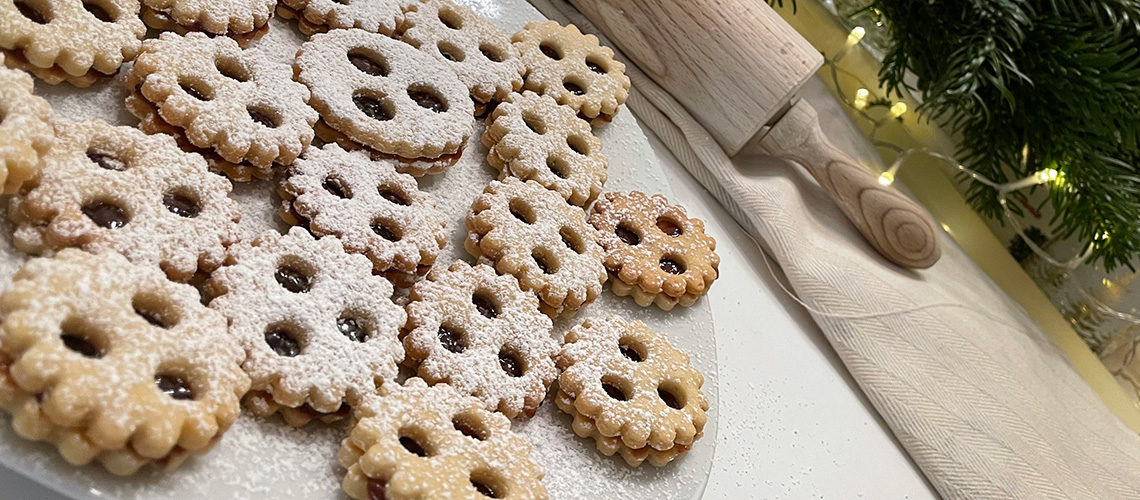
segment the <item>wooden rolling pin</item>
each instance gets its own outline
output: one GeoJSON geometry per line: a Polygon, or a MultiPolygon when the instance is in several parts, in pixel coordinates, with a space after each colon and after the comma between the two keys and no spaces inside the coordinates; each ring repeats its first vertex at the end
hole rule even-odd
{"type": "Polygon", "coordinates": [[[569,0],[653,80],[672,95],[707,129],[729,156],[734,156],[746,146],[757,142],[768,154],[798,163],[807,169],[876,250],[890,261],[907,268],[927,268],[935,263],[941,254],[934,222],[922,207],[892,187],[879,184],[878,174],[866,169],[830,143],[822,133],[815,110],[795,94],[823,63],[822,56],[762,0],[569,0]]]}

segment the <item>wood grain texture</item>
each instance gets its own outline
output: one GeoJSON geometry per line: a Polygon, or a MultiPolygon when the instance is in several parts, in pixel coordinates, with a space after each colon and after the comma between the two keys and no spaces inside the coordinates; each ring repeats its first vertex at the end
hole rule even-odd
{"type": "Polygon", "coordinates": [[[649,76],[670,93],[704,126],[731,157],[741,150],[822,64],[822,55],[761,0],[569,0],[649,76]]]}
{"type": "Polygon", "coordinates": [[[794,161],[805,167],[876,250],[889,260],[901,266],[912,268],[927,268],[937,262],[941,255],[934,222],[924,208],[894,188],[879,184],[878,175],[858,165],[847,155],[830,144],[821,132],[816,111],[805,101],[797,101],[760,142],[770,154],[794,161]]]}

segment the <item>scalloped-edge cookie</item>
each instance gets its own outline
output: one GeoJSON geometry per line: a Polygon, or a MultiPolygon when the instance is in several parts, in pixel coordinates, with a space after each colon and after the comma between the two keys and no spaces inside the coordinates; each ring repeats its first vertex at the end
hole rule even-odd
{"type": "Polygon", "coordinates": [[[404,310],[391,301],[393,287],[386,279],[372,274],[372,264],[362,255],[346,253],[339,239],[329,236],[316,239],[302,228],[293,228],[284,236],[272,231],[231,248],[226,264],[212,273],[207,288],[213,298],[209,306],[229,318],[230,332],[244,347],[248,356],[242,366],[251,377],[253,390],[267,393],[280,407],[299,408],[305,405],[322,414],[334,413],[397,375],[397,364],[405,357],[398,335],[407,318],[404,310]]]}
{"type": "Polygon", "coordinates": [[[557,193],[573,205],[586,207],[597,197],[608,177],[608,161],[602,153],[602,142],[592,132],[590,125],[579,117],[568,107],[559,105],[550,97],[526,91],[521,94],[512,94],[499,104],[487,119],[487,126],[481,141],[488,148],[487,163],[500,171],[500,179],[512,176],[525,180],[532,180],[557,193]]]}
{"type": "Polygon", "coordinates": [[[614,279],[610,282],[614,293],[621,296],[632,296],[640,306],[654,304],[666,312],[677,305],[690,306],[705,293],[719,274],[718,268],[720,260],[715,251],[716,245],[715,239],[705,233],[703,220],[688,217],[684,208],[679,205],[671,205],[664,196],[657,194],[649,196],[638,191],[627,193],[608,192],[593,206],[589,221],[598,231],[600,243],[606,251],[605,264],[614,279]]]}
{"type": "Polygon", "coordinates": [[[548,388],[557,376],[553,358],[559,347],[551,337],[552,321],[540,311],[538,298],[520,288],[517,280],[512,275],[498,275],[492,267],[482,264],[472,266],[463,261],[456,261],[446,269],[436,268],[412,288],[407,306],[408,320],[404,342],[408,362],[416,366],[418,375],[430,383],[447,383],[462,393],[480,398],[487,409],[500,411],[510,419],[523,414],[532,417],[547,394],[548,388]]]}
{"type": "Polygon", "coordinates": [[[198,270],[209,271],[221,264],[227,247],[239,239],[238,222],[242,213],[238,203],[227,197],[233,187],[229,181],[210,172],[201,156],[183,151],[170,136],[148,135],[139,130],[95,120],[75,122],[56,118],[53,122],[56,142],[43,160],[42,174],[13,200],[14,208],[7,213],[17,225],[13,244],[19,249],[31,253],[74,246],[95,253],[110,251],[122,253],[133,261],[161,266],[170,278],[177,281],[188,280],[198,270]]]}
{"type": "Polygon", "coordinates": [[[522,181],[513,177],[500,181],[492,181],[474,201],[466,219],[468,231],[465,247],[469,253],[490,263],[498,272],[515,276],[523,288],[538,294],[542,311],[552,317],[569,316],[596,298],[608,276],[602,262],[603,252],[597,241],[596,231],[585,221],[585,214],[580,208],[567,204],[556,192],[550,191],[533,181],[522,181]]]}
{"type": "Polygon", "coordinates": [[[309,35],[340,29],[357,29],[389,36],[396,36],[403,21],[404,7],[408,0],[279,0],[278,14],[287,19],[298,19],[299,28],[304,34],[309,35]]]}
{"type": "Polygon", "coordinates": [[[66,81],[80,87],[89,86],[100,77],[114,75],[123,63],[133,58],[146,31],[146,27],[139,17],[139,0],[103,0],[97,3],[78,0],[0,1],[0,48],[8,54],[4,64],[31,71],[51,85],[66,81]]]}
{"type": "Polygon", "coordinates": [[[347,471],[342,483],[343,490],[353,499],[470,498],[546,499],[548,494],[541,480],[545,473],[530,458],[531,445],[526,438],[510,430],[510,422],[505,416],[486,410],[478,399],[460,394],[447,384],[429,386],[420,378],[410,378],[402,387],[392,384],[382,387],[379,394],[367,397],[354,411],[354,423],[338,454],[338,461],[347,471]]]}
{"type": "MultiPolygon", "coordinates": [[[[50,122],[52,110],[48,102],[33,93],[34,82],[30,76],[21,71],[0,66],[0,189],[5,194],[15,194],[25,183],[39,174],[41,157],[47,153],[54,140],[54,133],[50,122]]],[[[5,59],[0,52],[0,63],[5,59]]]]}
{"type": "Polygon", "coordinates": [[[225,0],[221,1],[191,0],[142,0],[141,17],[146,24],[154,29],[184,34],[191,32],[203,32],[213,36],[224,36],[234,40],[243,47],[267,33],[269,28],[268,23],[274,12],[276,0],[225,0]]]}
{"type": "MultiPolygon", "coordinates": [[[[604,436],[598,432],[593,420],[578,413],[573,404],[573,399],[560,390],[554,400],[557,407],[572,417],[572,430],[580,437],[594,440],[596,449],[606,456],[620,455],[627,464],[632,467],[638,467],[646,461],[656,467],[663,467],[675,459],[685,454],[692,446],[677,444],[667,450],[657,450],[650,446],[634,449],[625,445],[620,438],[604,436]]],[[[694,440],[700,438],[703,433],[698,433],[694,440]]]]}
{"type": "Polygon", "coordinates": [[[575,25],[560,26],[556,21],[530,22],[511,38],[527,68],[524,88],[553,97],[559,104],[569,106],[594,126],[601,126],[611,121],[627,98],[630,82],[623,63],[614,59],[614,53],[610,48],[602,46],[594,35],[582,34],[575,25]]]}
{"type": "Polygon", "coordinates": [[[52,442],[70,463],[81,464],[97,459],[113,472],[128,475],[149,462],[166,469],[176,466],[188,454],[205,453],[238,417],[240,400],[250,382],[239,366],[244,355],[236,340],[227,334],[225,318],[200,304],[192,287],[171,282],[156,268],[133,264],[117,253],[93,254],[66,248],[52,258],[35,258],[24,265],[0,297],[0,353],[3,375],[0,379],[0,405],[13,414],[13,426],[22,437],[52,442]]]}

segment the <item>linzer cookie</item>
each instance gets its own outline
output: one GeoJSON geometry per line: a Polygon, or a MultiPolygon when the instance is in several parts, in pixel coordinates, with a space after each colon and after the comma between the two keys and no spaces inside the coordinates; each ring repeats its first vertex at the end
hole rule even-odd
{"type": "Polygon", "coordinates": [[[0,362],[0,405],[12,414],[13,429],[24,438],[52,442],[67,461],[78,465],[98,460],[113,473],[128,474],[149,463],[165,469],[176,467],[187,455],[205,453],[239,415],[239,400],[249,386],[249,378],[241,371],[242,349],[227,333],[225,318],[200,304],[191,286],[169,282],[157,268],[132,264],[116,253],[94,254],[66,248],[52,258],[31,259],[15,276],[12,285],[0,298],[0,362]]]}
{"type": "Polygon", "coordinates": [[[311,148],[289,169],[278,190],[283,202],[280,216],[290,224],[307,226],[314,234],[337,236],[349,252],[364,254],[372,261],[374,272],[385,276],[398,286],[407,287],[430,268],[448,239],[445,216],[435,205],[434,196],[419,190],[415,177],[397,172],[398,161],[389,159],[372,159],[363,151],[347,152],[336,144],[327,144],[320,149],[311,148]]]}
{"type": "Polygon", "coordinates": [[[624,64],[614,59],[613,50],[602,46],[594,35],[583,35],[575,25],[562,26],[553,21],[529,23],[511,38],[527,68],[525,87],[538,93],[551,96],[560,104],[568,106],[593,125],[598,126],[608,123],[626,100],[630,84],[624,64]]]}
{"type": "Polygon", "coordinates": [[[557,375],[553,358],[559,347],[551,337],[552,321],[539,311],[539,302],[533,294],[521,290],[516,279],[510,275],[497,275],[493,268],[482,264],[473,267],[462,261],[456,261],[447,269],[437,268],[412,288],[407,308],[408,324],[404,342],[409,361],[418,368],[417,374],[430,383],[447,383],[460,392],[480,398],[487,409],[500,411],[510,419],[524,413],[528,417],[534,415],[557,375]]]}
{"type": "Polygon", "coordinates": [[[402,171],[417,176],[441,171],[456,161],[473,129],[473,104],[465,87],[446,64],[408,45],[378,34],[353,29],[332,31],[316,35],[300,49],[295,65],[296,79],[308,86],[312,93],[311,103],[329,127],[371,150],[399,157],[402,171]]]}
{"type": "MultiPolygon", "coordinates": [[[[54,139],[54,135],[50,122],[52,110],[49,104],[42,98],[33,94],[33,79],[22,71],[0,67],[0,185],[4,194],[16,193],[24,183],[39,174],[41,157],[47,153],[54,139]]],[[[0,63],[5,59],[0,52],[0,63]]]]}
{"type": "Polygon", "coordinates": [[[142,0],[142,18],[147,25],[155,29],[185,34],[189,32],[202,32],[215,36],[225,36],[233,39],[243,46],[265,34],[268,30],[268,21],[272,16],[276,2],[272,0],[142,0]]]}
{"type": "Polygon", "coordinates": [[[5,62],[8,66],[28,70],[49,84],[56,84],[66,81],[78,87],[87,87],[102,77],[114,75],[123,63],[133,58],[146,31],[146,27],[139,17],[139,0],[105,0],[98,2],[75,0],[48,0],[30,1],[20,0],[0,2],[0,47],[6,54],[5,62]]]}
{"type": "Polygon", "coordinates": [[[629,322],[615,315],[589,319],[566,334],[566,342],[557,358],[558,367],[564,370],[560,376],[558,406],[575,418],[574,429],[579,436],[595,438],[598,449],[609,456],[618,451],[632,467],[647,459],[655,466],[661,466],[687,451],[700,436],[707,418],[708,401],[701,392],[704,377],[690,365],[689,356],[670,345],[663,334],[652,330],[639,321],[629,322]]]}
{"type": "Polygon", "coordinates": [[[403,8],[407,0],[279,0],[278,13],[284,19],[298,19],[298,27],[303,34],[311,35],[337,29],[361,29],[369,32],[392,36],[396,35],[403,19],[403,8]]]}
{"type": "Polygon", "coordinates": [[[127,107],[142,120],[141,127],[148,133],[172,132],[208,155],[216,155],[233,167],[221,169],[236,180],[246,180],[250,177],[271,178],[273,165],[290,165],[313,140],[313,126],[319,116],[306,103],[309,99],[308,88],[291,80],[290,66],[270,61],[261,51],[241,49],[235,41],[225,37],[211,38],[202,33],[192,33],[182,36],[164,32],[160,38],[145,41],[127,79],[127,85],[134,90],[127,107]]]}
{"type": "Polygon", "coordinates": [[[476,104],[476,112],[481,115],[489,103],[500,100],[522,87],[525,68],[508,35],[488,20],[466,8],[455,4],[448,0],[412,0],[406,8],[403,40],[451,67],[458,76],[460,81],[467,86],[476,104]]]}
{"type": "Polygon", "coordinates": [[[508,178],[503,181],[492,181],[473,203],[465,221],[469,232],[465,248],[473,255],[487,260],[501,273],[515,275],[523,289],[538,294],[542,311],[553,317],[573,315],[579,308],[595,300],[608,276],[602,263],[603,251],[596,241],[597,233],[585,220],[585,215],[581,209],[567,204],[557,193],[546,189],[536,182],[508,178]]]}
{"type": "Polygon", "coordinates": [[[57,119],[53,122],[56,142],[43,159],[43,172],[22,195],[15,198],[8,215],[18,224],[13,243],[22,251],[33,253],[66,247],[77,247],[93,252],[116,251],[136,262],[160,265],[172,280],[188,280],[197,270],[210,271],[222,263],[226,247],[238,240],[239,204],[227,197],[232,187],[228,180],[208,172],[206,163],[200,156],[183,152],[169,136],[157,135],[149,136],[134,128],[110,125],[97,120],[77,122],[57,119]]]}
{"type": "Polygon", "coordinates": [[[544,473],[530,458],[530,445],[525,438],[511,431],[507,417],[486,410],[478,399],[460,394],[446,383],[428,387],[422,379],[411,378],[403,386],[385,385],[378,394],[368,397],[354,412],[354,424],[347,439],[343,441],[338,456],[339,463],[347,469],[342,485],[345,492],[354,499],[478,498],[545,499],[548,493],[541,481],[544,473]]]}
{"type": "MultiPolygon", "coordinates": [[[[206,288],[213,298],[209,306],[229,318],[230,334],[240,341],[248,355],[242,366],[251,377],[253,397],[276,404],[253,405],[254,410],[270,411],[282,407],[333,415],[362,395],[373,393],[380,382],[393,379],[404,353],[397,336],[407,317],[402,309],[391,301],[393,287],[386,279],[373,275],[371,263],[363,256],[346,253],[339,240],[333,237],[314,238],[302,228],[294,228],[284,237],[273,230],[254,240],[233,246],[225,265],[214,272],[206,288]]],[[[289,423],[300,422],[294,414],[289,423]]]]}
{"type": "Polygon", "coordinates": [[[588,206],[599,194],[607,177],[607,160],[601,153],[602,143],[592,132],[590,125],[579,117],[568,107],[558,105],[551,97],[527,92],[509,95],[487,119],[488,125],[482,137],[483,144],[488,147],[487,163],[500,171],[500,179],[512,176],[525,180],[532,180],[559,194],[569,203],[580,206],[588,206]]]}
{"type": "Polygon", "coordinates": [[[678,305],[689,306],[706,293],[708,288],[718,276],[719,256],[715,253],[716,241],[705,233],[703,220],[688,217],[683,207],[669,204],[665,197],[658,195],[648,196],[636,190],[627,194],[613,192],[607,193],[594,206],[589,221],[598,230],[600,243],[606,251],[605,265],[615,279],[611,280],[613,293],[623,296],[632,296],[640,306],[654,304],[667,311],[678,305]]]}

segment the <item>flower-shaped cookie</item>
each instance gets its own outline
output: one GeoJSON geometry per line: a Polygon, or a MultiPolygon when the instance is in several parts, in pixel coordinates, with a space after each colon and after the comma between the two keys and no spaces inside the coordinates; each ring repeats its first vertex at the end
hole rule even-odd
{"type": "Polygon", "coordinates": [[[27,192],[18,198],[18,210],[9,210],[9,215],[18,225],[14,239],[17,247],[28,253],[67,247],[78,247],[92,252],[117,251],[133,261],[160,265],[171,279],[182,281],[188,279],[198,270],[211,271],[223,261],[226,247],[238,240],[239,204],[227,196],[233,187],[228,180],[208,172],[206,163],[200,156],[182,151],[171,137],[145,134],[134,128],[110,125],[101,121],[74,122],[56,119],[54,123],[56,143],[43,159],[43,171],[27,192]]]}
{"type": "MultiPolygon", "coordinates": [[[[10,69],[0,66],[0,190],[7,195],[17,192],[24,183],[39,174],[41,156],[46,154],[55,138],[50,121],[52,110],[49,104],[42,98],[33,94],[33,79],[22,71],[10,69]]],[[[0,52],[0,63],[5,57],[0,52]]]]}
{"type": "Polygon", "coordinates": [[[25,436],[52,441],[67,459],[81,464],[109,451],[102,459],[117,461],[108,465],[113,472],[130,473],[146,460],[158,462],[179,461],[185,452],[202,452],[209,448],[239,415],[239,399],[250,385],[239,364],[245,355],[234,339],[227,335],[225,318],[201,305],[192,287],[171,282],[156,268],[133,264],[117,253],[93,254],[65,248],[53,258],[32,259],[17,273],[10,288],[0,295],[0,345],[7,381],[0,395],[4,407],[14,413],[13,423],[25,436]],[[141,456],[133,469],[124,460],[141,456]]]}
{"type": "Polygon", "coordinates": [[[436,208],[433,196],[420,190],[414,178],[396,171],[396,160],[373,160],[363,151],[346,152],[336,144],[326,144],[322,149],[312,148],[289,169],[278,190],[283,200],[282,217],[291,224],[305,224],[317,235],[334,235],[343,241],[347,251],[366,255],[373,262],[374,272],[383,274],[399,286],[409,286],[417,277],[426,273],[447,241],[445,216],[436,208]]]}
{"type": "Polygon", "coordinates": [[[216,36],[226,36],[244,45],[268,32],[268,21],[272,17],[276,2],[271,0],[142,0],[144,22],[156,29],[172,31],[184,34],[188,32],[204,32],[216,36]]]}
{"type": "Polygon", "coordinates": [[[86,87],[93,83],[97,77],[116,74],[123,62],[133,58],[146,31],[146,27],[139,17],[139,0],[102,0],[98,2],[78,0],[48,0],[32,1],[20,0],[0,2],[0,48],[7,52],[6,64],[27,69],[51,84],[69,81],[77,86],[86,87]]]}
{"type": "Polygon", "coordinates": [[[626,66],[615,59],[612,49],[601,46],[595,36],[582,34],[575,25],[561,26],[555,21],[531,22],[511,38],[527,68],[525,87],[538,93],[551,96],[560,104],[568,106],[595,126],[603,125],[611,120],[628,96],[630,81],[624,72],[626,66]]]}
{"type": "Polygon", "coordinates": [[[462,261],[456,261],[447,269],[436,269],[412,288],[407,309],[409,319],[404,344],[409,360],[418,365],[418,375],[431,383],[449,383],[461,393],[472,395],[482,400],[488,409],[500,411],[511,419],[523,412],[529,417],[534,415],[557,375],[553,358],[559,347],[551,337],[552,320],[539,311],[539,302],[535,296],[520,289],[517,280],[509,275],[497,275],[493,268],[482,264],[473,267],[462,261]]]}
{"type": "Polygon", "coordinates": [[[558,105],[551,97],[527,91],[508,96],[487,119],[488,125],[482,137],[483,144],[488,147],[487,163],[500,171],[500,179],[512,176],[525,180],[532,180],[556,192],[573,205],[588,206],[599,194],[607,178],[607,159],[601,153],[602,143],[592,132],[590,125],[579,117],[568,107],[558,105]]]}
{"type": "Polygon", "coordinates": [[[700,390],[704,377],[690,365],[689,356],[670,345],[663,334],[652,330],[639,321],[628,322],[617,316],[589,319],[566,334],[566,342],[557,358],[558,367],[564,370],[559,379],[559,389],[573,401],[573,408],[582,416],[590,419],[601,436],[621,439],[623,445],[635,450],[648,446],[660,451],[668,450],[677,445],[689,446],[700,436],[706,420],[707,400],[700,390]]]}
{"type": "Polygon", "coordinates": [[[633,449],[625,445],[619,437],[607,437],[598,432],[593,420],[578,413],[574,406],[573,399],[559,389],[555,399],[556,406],[572,417],[572,429],[578,436],[594,440],[597,450],[608,457],[618,453],[630,467],[637,467],[646,461],[657,467],[663,467],[689,450],[691,445],[676,444],[668,450],[657,450],[650,446],[645,446],[638,449],[633,449]]]}
{"type": "Polygon", "coordinates": [[[407,317],[402,309],[391,301],[393,287],[384,278],[372,275],[372,264],[363,256],[347,253],[335,237],[314,238],[302,228],[294,228],[285,236],[270,232],[248,243],[244,242],[232,248],[226,264],[213,273],[207,287],[214,297],[209,306],[229,318],[231,334],[240,341],[249,355],[242,366],[252,379],[253,390],[268,393],[277,404],[296,409],[306,404],[319,413],[333,413],[360,396],[374,392],[379,383],[394,378],[404,353],[397,336],[407,317]]]}
{"type": "Polygon", "coordinates": [[[354,411],[355,424],[341,446],[337,460],[347,469],[342,485],[348,495],[358,500],[384,498],[467,498],[544,499],[547,494],[541,480],[544,474],[530,458],[530,445],[525,438],[512,432],[508,418],[485,409],[479,399],[459,394],[446,383],[429,387],[422,379],[411,378],[403,386],[385,385],[378,395],[369,396],[354,411]]]}
{"type": "Polygon", "coordinates": [[[705,233],[703,220],[687,217],[684,207],[669,204],[666,198],[660,195],[648,196],[636,190],[627,194],[613,192],[607,193],[594,206],[589,221],[597,229],[600,236],[599,241],[606,251],[605,266],[616,279],[611,282],[614,293],[623,296],[632,295],[640,306],[655,304],[663,310],[671,310],[675,305],[690,306],[701,296],[718,276],[719,256],[715,253],[716,241],[705,233]]]}
{"type": "Polygon", "coordinates": [[[503,181],[492,181],[474,201],[466,219],[469,234],[464,246],[473,256],[488,259],[500,273],[513,275],[518,279],[522,288],[538,294],[543,312],[553,317],[572,314],[596,298],[608,276],[602,262],[603,251],[596,241],[596,231],[587,223],[582,209],[567,204],[556,192],[550,191],[533,181],[524,182],[516,178],[508,178],[503,181]]]}
{"type": "MultiPolygon", "coordinates": [[[[235,41],[225,37],[212,37],[196,32],[182,36],[164,32],[160,38],[145,41],[127,79],[127,85],[153,105],[162,121],[180,130],[189,142],[198,148],[210,148],[227,162],[248,164],[257,169],[257,177],[270,178],[273,164],[290,165],[310,143],[314,135],[313,126],[318,117],[316,111],[305,105],[310,95],[306,87],[292,80],[289,65],[272,62],[261,51],[241,49],[235,41]]],[[[139,119],[154,119],[144,109],[139,119]]]]}
{"type": "Polygon", "coordinates": [[[490,21],[471,11],[448,0],[411,0],[405,14],[405,30],[402,39],[451,67],[458,76],[460,81],[467,86],[473,99],[482,107],[494,100],[500,100],[522,87],[525,67],[508,36],[490,21]]]}
{"type": "Polygon", "coordinates": [[[331,30],[355,28],[385,35],[395,35],[403,20],[403,10],[406,0],[280,0],[277,13],[286,19],[297,19],[300,31],[308,36],[331,30]]]}
{"type": "Polygon", "coordinates": [[[309,87],[312,92],[311,104],[329,126],[370,149],[408,159],[433,159],[459,152],[472,132],[474,107],[467,90],[446,64],[408,45],[379,34],[353,29],[314,35],[299,51],[295,65],[296,79],[309,87]]]}

